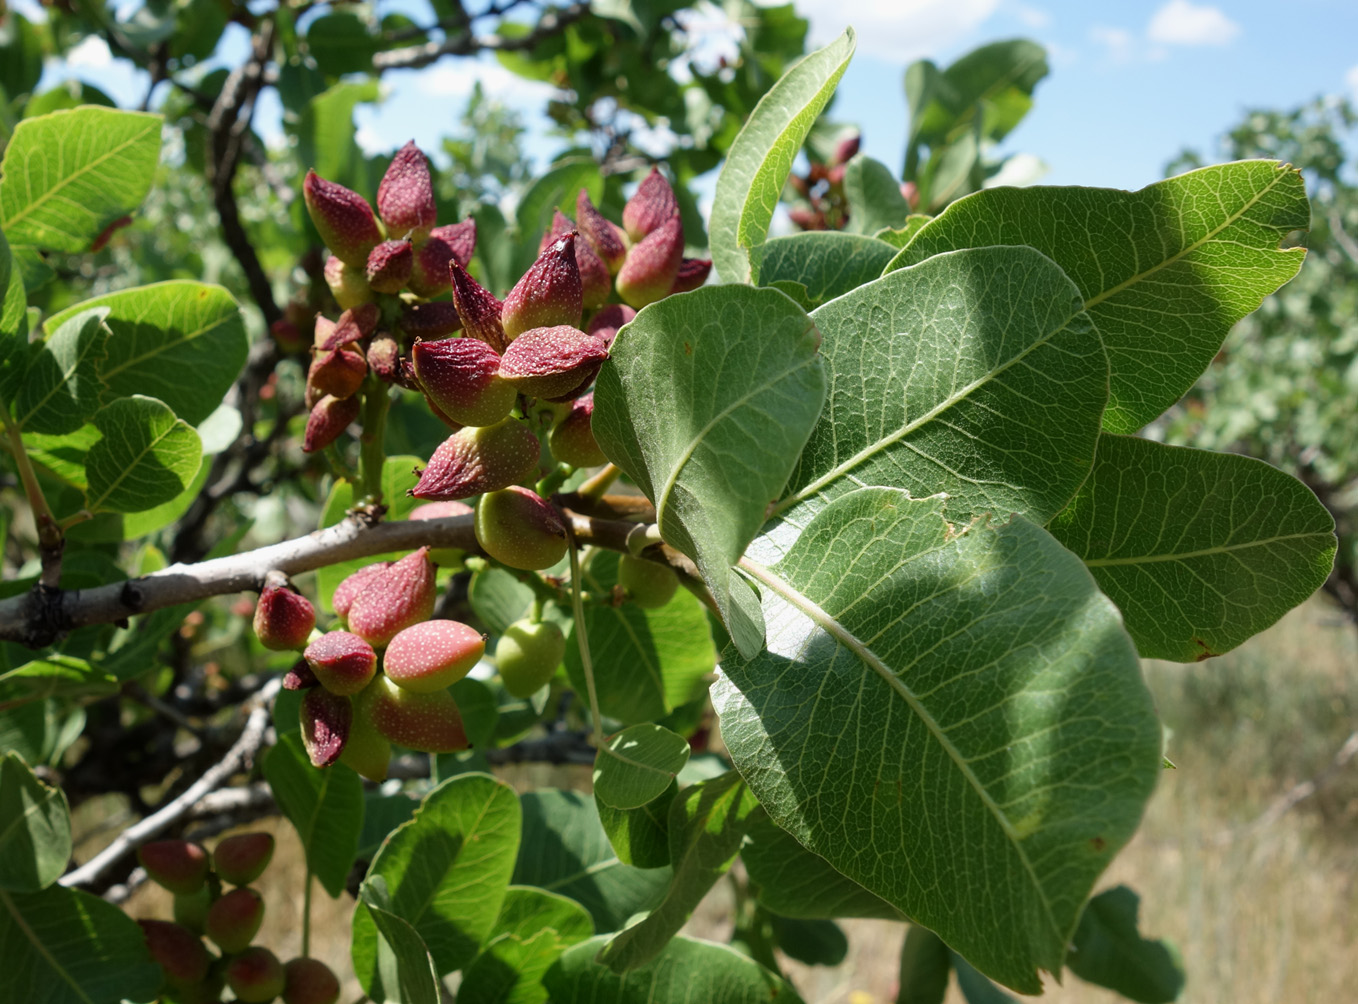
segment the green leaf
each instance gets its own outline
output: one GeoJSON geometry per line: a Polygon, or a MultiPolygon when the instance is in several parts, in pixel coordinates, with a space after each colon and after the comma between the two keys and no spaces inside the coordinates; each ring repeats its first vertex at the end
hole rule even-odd
{"type": "Polygon", "coordinates": [[[1185,974],[1177,951],[1168,942],[1144,939],[1137,930],[1139,896],[1126,886],[1119,886],[1096,895],[1086,906],[1067,958],[1069,969],[1086,981],[1112,989],[1124,997],[1142,1004],[1167,1004],[1178,999],[1184,988],[1185,974]]]}
{"type": "Polygon", "coordinates": [[[1058,970],[1093,882],[1134,830],[1160,770],[1161,731],[1133,648],[1116,611],[1078,560],[1038,527],[1017,516],[1002,524],[949,525],[941,498],[913,500],[897,489],[865,488],[834,501],[814,519],[786,555],[771,569],[745,562],[761,585],[769,633],[769,650],[749,662],[726,651],[713,696],[730,756],[772,819],[835,868],[936,932],[984,973],[1025,993],[1041,990],[1037,969],[1058,970]]]}
{"type": "Polygon", "coordinates": [[[364,883],[360,890],[360,900],[356,908],[355,919],[361,914],[368,920],[372,934],[371,948],[375,955],[375,961],[364,985],[365,993],[375,1001],[393,1004],[439,1004],[441,999],[439,974],[423,940],[411,925],[385,907],[388,902],[383,879],[379,876],[364,883]]]}
{"type": "Polygon", "coordinates": [[[738,647],[752,654],[762,643],[763,629],[754,592],[731,571],[764,521],[768,503],[780,494],[821,408],[825,393],[825,376],[817,350],[821,336],[800,307],[777,290],[713,286],[664,299],[644,309],[618,336],[596,385],[593,430],[601,448],[655,504],[662,538],[696,562],[738,647]]]}
{"type": "Polygon", "coordinates": [[[1273,623],[1320,588],[1330,571],[1337,548],[1334,518],[1303,483],[1263,462],[1243,456],[1176,447],[1138,438],[1102,435],[1092,475],[1070,506],[1050,523],[1052,535],[1082,558],[1106,594],[1117,604],[1142,657],[1189,662],[1225,653],[1273,623]]]}
{"type": "Polygon", "coordinates": [[[523,812],[523,836],[512,880],[515,885],[529,885],[572,898],[591,913],[596,930],[604,932],[619,930],[630,916],[654,906],[663,896],[672,872],[662,868],[642,870],[625,865],[612,850],[590,797],[577,792],[540,789],[520,796],[523,812]]]}
{"type": "Polygon", "coordinates": [[[16,426],[30,432],[63,435],[74,432],[98,410],[103,389],[97,375],[98,363],[106,348],[109,329],[104,325],[110,310],[106,306],[67,312],[48,324],[49,337],[32,346],[13,407],[16,426]]]}
{"type": "Polygon", "coordinates": [[[894,253],[890,245],[871,237],[837,231],[815,231],[774,238],[761,247],[760,285],[770,286],[787,281],[804,286],[808,309],[816,307],[877,278],[894,253]]]}
{"type": "Polygon", "coordinates": [[[0,166],[0,222],[10,242],[70,253],[82,253],[109,224],[136,209],[149,191],[160,155],[162,119],[159,115],[88,106],[24,120],[17,125],[0,166]]]}
{"type": "Polygon", "coordinates": [[[194,481],[202,461],[201,442],[196,431],[157,399],[135,395],[117,399],[94,414],[93,423],[104,437],[91,446],[86,459],[87,507],[92,511],[141,512],[178,497],[194,481]]]}
{"type": "Polygon", "coordinates": [[[875,233],[876,238],[889,244],[898,249],[905,247],[932,217],[926,214],[915,213],[907,217],[905,223],[898,228],[881,230],[875,233]]]}
{"type": "Polygon", "coordinates": [[[955,952],[950,952],[950,959],[957,976],[958,987],[967,1004],[1019,1004],[1016,1000],[1002,990],[970,964],[960,955],[955,952]]]}
{"type": "Polygon", "coordinates": [[[848,953],[848,940],[840,926],[831,920],[821,919],[813,920],[788,918],[772,914],[769,919],[773,935],[779,949],[791,958],[806,965],[837,966],[843,962],[848,953]]]}
{"type": "Polygon", "coordinates": [[[412,510],[421,504],[420,500],[407,495],[407,490],[412,488],[418,483],[419,477],[415,472],[416,467],[422,468],[427,462],[421,458],[411,455],[388,456],[384,459],[380,478],[383,501],[387,507],[386,519],[398,520],[407,518],[412,510]]]}
{"type": "Polygon", "coordinates": [[[846,164],[843,185],[850,212],[847,231],[858,234],[873,234],[882,229],[903,228],[910,214],[910,206],[901,190],[901,183],[885,164],[859,153],[846,164]]]}
{"type": "Polygon", "coordinates": [[[143,394],[163,400],[183,421],[196,426],[215,411],[245,364],[249,343],[240,311],[235,299],[223,287],[185,280],[176,280],[128,289],[87,300],[48,319],[43,326],[52,332],[74,314],[95,307],[107,307],[109,335],[105,340],[97,374],[106,388],[105,401],[116,396],[143,394]]]}
{"type": "Polygon", "coordinates": [[[28,362],[28,327],[26,292],[21,271],[13,261],[4,234],[0,230],[0,273],[4,278],[0,294],[0,407],[7,410],[21,384],[28,362]]]}
{"type": "Polygon", "coordinates": [[[70,813],[66,798],[61,789],[43,784],[17,754],[12,752],[0,757],[0,889],[21,893],[38,891],[55,882],[65,870],[71,855],[70,813]]]}
{"type": "Polygon", "coordinates": [[[141,928],[119,908],[95,896],[58,886],[31,893],[11,893],[0,890],[0,969],[4,974],[5,995],[24,1004],[117,1004],[123,1000],[140,1001],[155,999],[162,982],[162,969],[151,960],[141,928]]]}
{"type": "Polygon", "coordinates": [[[670,864],[668,836],[668,810],[679,789],[677,781],[671,783],[657,798],[636,809],[616,809],[595,798],[595,804],[601,823],[618,858],[625,864],[640,868],[661,868],[670,864]]]}
{"type": "MultiPolygon", "coordinates": [[[[390,892],[390,911],[411,924],[427,945],[440,976],[467,965],[491,933],[510,879],[520,838],[520,808],[512,788],[485,774],[462,774],[441,783],[426,796],[412,818],[391,833],[370,865],[369,876],[382,876],[390,892]]],[[[373,920],[358,910],[353,921],[353,960],[360,983],[367,986],[373,977],[376,958],[373,920]]]]}
{"type": "Polygon", "coordinates": [[[1300,172],[1272,161],[1244,161],[1201,169],[1130,192],[1106,189],[1041,187],[989,189],[960,200],[924,227],[888,266],[888,270],[914,264],[945,251],[993,245],[1028,245],[1051,257],[1075,283],[1107,349],[1111,370],[1110,401],[1103,425],[1109,432],[1131,433],[1148,423],[1189,389],[1212,360],[1231,326],[1297,273],[1306,252],[1302,247],[1278,248],[1284,237],[1309,226],[1309,206],[1300,172]]]}
{"type": "Polygon", "coordinates": [[[542,976],[566,949],[591,937],[595,930],[589,914],[573,900],[532,888],[509,887],[495,926],[496,933],[466,970],[458,995],[458,1004],[543,1004],[547,999],[547,992],[541,983],[542,976]]]}
{"type": "Polygon", "coordinates": [[[1107,368],[1097,335],[1081,310],[1078,291],[1049,259],[1027,248],[983,248],[933,258],[908,272],[893,273],[819,308],[812,315],[825,340],[822,348],[835,390],[790,480],[788,493],[773,510],[785,523],[770,538],[780,547],[826,503],[865,484],[905,488],[916,499],[946,492],[949,519],[962,521],[981,513],[1022,513],[1042,523],[1062,509],[1084,481],[1092,464],[1106,392],[1107,368]]]}
{"type": "Polygon", "coordinates": [[[531,587],[522,582],[512,573],[501,568],[489,567],[473,573],[468,589],[468,599],[479,620],[494,634],[502,634],[511,623],[527,615],[534,597],[531,587]]]}
{"type": "Polygon", "coordinates": [[[354,108],[361,103],[373,103],[380,100],[381,93],[377,80],[368,80],[337,83],[309,101],[300,117],[297,129],[298,164],[311,166],[321,177],[363,193],[369,192],[366,161],[361,149],[355,141],[354,108]]]}
{"type": "MultiPolygon", "coordinates": [[[[704,679],[715,669],[716,655],[706,609],[691,593],[681,590],[662,608],[644,609],[632,603],[615,606],[594,603],[585,608],[585,623],[602,713],[625,723],[652,721],[693,699],[704,690],[704,679]]],[[[585,586],[591,591],[606,596],[617,581],[618,557],[614,552],[595,552],[583,571],[585,586]]],[[[587,689],[579,647],[572,638],[567,646],[563,664],[576,691],[584,694],[587,689]]]]}
{"type": "Polygon", "coordinates": [[[686,739],[658,725],[646,723],[632,726],[613,736],[605,746],[598,751],[593,774],[593,791],[598,800],[616,809],[637,809],[656,799],[671,785],[689,758],[691,750],[686,739]]]}
{"type": "Polygon", "coordinates": [[[942,940],[930,930],[917,924],[910,924],[901,951],[899,974],[899,990],[896,1004],[943,1004],[946,994],[952,968],[950,951],[942,940]]]}
{"type": "Polygon", "coordinates": [[[567,950],[542,980],[554,1004],[633,1004],[642,1000],[650,1004],[688,1004],[699,1001],[716,1004],[803,1004],[793,987],[732,947],[676,936],[650,964],[624,974],[614,973],[594,960],[606,938],[597,937],[567,950]]]}
{"type": "Polygon", "coordinates": [[[370,69],[377,40],[370,34],[363,20],[353,13],[342,11],[324,15],[313,21],[306,31],[307,45],[320,70],[330,76],[340,76],[346,73],[364,72],[370,69]]]}
{"type": "Polygon", "coordinates": [[[834,869],[826,860],[803,847],[792,835],[761,813],[752,819],[740,854],[760,903],[770,912],[787,917],[812,919],[843,917],[859,917],[902,920],[901,912],[865,888],[834,869]]]}
{"type": "Polygon", "coordinates": [[[263,773],[280,807],[297,831],[306,855],[307,867],[333,899],[344,891],[363,824],[363,801],[362,782],[351,768],[339,763],[322,770],[313,768],[303,749],[300,733],[280,735],[277,745],[268,751],[263,760],[263,773]]]}
{"type": "Polygon", "coordinates": [[[0,674],[0,693],[4,702],[39,700],[55,697],[69,699],[106,697],[118,692],[118,679],[103,668],[98,668],[82,659],[58,653],[51,653],[45,657],[25,664],[0,674]]]}
{"type": "Polygon", "coordinates": [[[851,58],[856,44],[852,27],[834,41],[799,61],[762,97],[731,146],[717,182],[710,224],[710,249],[718,275],[724,283],[751,283],[760,271],[750,252],[763,243],[785,182],[796,157],[818,116],[828,103],[851,58]]]}
{"type": "Polygon", "coordinates": [[[664,899],[643,919],[617,934],[599,954],[598,960],[617,972],[634,970],[656,959],[688,920],[695,908],[735,859],[751,816],[759,804],[735,771],[681,790],[671,805],[668,825],[673,878],[664,899]]]}

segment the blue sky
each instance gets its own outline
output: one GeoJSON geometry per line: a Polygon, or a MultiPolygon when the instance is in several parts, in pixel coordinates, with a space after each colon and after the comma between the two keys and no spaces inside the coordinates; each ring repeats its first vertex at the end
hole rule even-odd
{"type": "MultiPolygon", "coordinates": [[[[1165,163],[1186,144],[1215,153],[1212,140],[1251,107],[1289,107],[1321,94],[1346,94],[1358,101],[1358,4],[1351,0],[1290,0],[1286,3],[1174,0],[1090,3],[1079,0],[800,0],[797,8],[812,20],[812,42],[826,42],[850,23],[859,30],[859,52],[841,84],[834,115],[863,125],[865,151],[896,169],[901,165],[906,121],[902,74],[909,61],[926,55],[943,65],[979,44],[1001,38],[1027,35],[1048,46],[1052,73],[1038,88],[1034,110],[1006,144],[1006,150],[1033,153],[1049,167],[1042,182],[1136,188],[1160,178],[1165,163]]],[[[490,92],[524,109],[530,123],[543,123],[540,112],[549,88],[515,78],[486,58],[475,65],[450,59],[419,73],[390,74],[383,80],[387,98],[380,108],[359,109],[360,140],[371,150],[393,149],[412,137],[430,151],[455,118],[473,80],[480,78],[490,92]]],[[[77,51],[70,72],[110,90],[122,103],[139,103],[146,84],[112,62],[103,44],[91,39],[77,51]]],[[[378,0],[377,11],[425,11],[423,0],[378,0]]],[[[261,106],[259,125],[266,134],[278,135],[278,107],[273,103],[261,106]]],[[[552,152],[557,141],[537,141],[529,148],[540,157],[552,152]]],[[[16,0],[13,6],[28,13],[36,9],[35,0],[16,0]]],[[[238,50],[245,38],[234,37],[226,50],[238,50]]],[[[709,44],[721,46],[721,33],[715,30],[709,44]]],[[[704,22],[715,26],[721,19],[714,13],[704,22]]],[[[60,71],[52,66],[44,86],[60,71]]]]}

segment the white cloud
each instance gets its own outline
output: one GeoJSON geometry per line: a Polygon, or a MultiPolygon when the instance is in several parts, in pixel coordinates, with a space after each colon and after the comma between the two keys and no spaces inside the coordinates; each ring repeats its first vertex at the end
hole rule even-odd
{"type": "Polygon", "coordinates": [[[521,78],[497,63],[461,60],[443,62],[419,72],[415,84],[415,90],[428,97],[465,99],[471,95],[475,83],[479,81],[487,95],[506,103],[540,103],[555,94],[556,90],[547,83],[521,78]]]}
{"type": "MultiPolygon", "coordinates": [[[[1000,0],[803,0],[797,4],[797,12],[811,20],[811,38],[814,43],[823,44],[840,34],[845,26],[852,25],[857,32],[859,51],[901,62],[935,54],[961,40],[995,13],[1000,0]]],[[[761,3],[782,2],[778,0],[761,0],[761,3]]]]}
{"type": "Polygon", "coordinates": [[[1206,5],[1197,5],[1187,0],[1170,0],[1155,12],[1148,27],[1147,35],[1150,41],[1170,45],[1201,46],[1224,46],[1233,41],[1241,31],[1240,25],[1228,17],[1220,8],[1206,5]]]}
{"type": "Polygon", "coordinates": [[[102,69],[109,67],[112,62],[111,52],[107,44],[101,37],[91,35],[86,37],[68,52],[65,61],[69,67],[77,68],[102,69]]]}
{"type": "Polygon", "coordinates": [[[1012,12],[1016,18],[1029,28],[1036,29],[1047,27],[1051,21],[1051,14],[1046,10],[1021,4],[1014,4],[1012,8],[1012,12]]]}
{"type": "Polygon", "coordinates": [[[380,153],[387,152],[391,149],[391,145],[385,141],[373,126],[365,123],[357,126],[354,137],[354,141],[367,156],[374,156],[380,153]]]}
{"type": "Polygon", "coordinates": [[[1095,25],[1089,29],[1089,35],[1092,40],[1105,48],[1107,57],[1116,62],[1124,62],[1131,58],[1135,45],[1135,40],[1131,32],[1124,28],[1101,25],[1095,25]]]}
{"type": "Polygon", "coordinates": [[[1345,81],[1353,101],[1358,102],[1358,64],[1348,70],[1345,75],[1345,81]]]}

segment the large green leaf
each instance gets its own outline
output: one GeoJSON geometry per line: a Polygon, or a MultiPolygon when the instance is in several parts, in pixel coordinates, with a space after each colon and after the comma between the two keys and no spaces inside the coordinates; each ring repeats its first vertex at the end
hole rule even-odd
{"type": "Polygon", "coordinates": [[[830,503],[772,569],[746,562],[762,588],[769,633],[769,650],[749,662],[726,651],[713,696],[731,758],[773,820],[841,872],[935,931],[985,973],[1025,993],[1041,990],[1038,968],[1058,971],[1092,883],[1134,830],[1160,769],[1161,734],[1133,647],[1115,610],[1077,558],[1024,518],[959,526],[944,522],[944,499],[913,500],[897,489],[865,488],[830,503]]]}
{"type": "Polygon", "coordinates": [[[86,308],[82,303],[81,309],[65,312],[59,323],[48,324],[49,336],[32,346],[14,402],[13,413],[18,428],[35,433],[65,435],[76,431],[98,409],[103,388],[97,376],[99,361],[105,351],[109,330],[104,324],[109,312],[107,307],[86,308]]]}
{"type": "Polygon", "coordinates": [[[103,662],[97,667],[82,659],[58,653],[50,653],[45,657],[33,660],[13,669],[0,673],[0,703],[40,700],[55,697],[68,699],[110,696],[118,692],[118,680],[103,662]]]}
{"type": "MultiPolygon", "coordinates": [[[[716,657],[707,611],[693,595],[681,589],[663,608],[644,609],[632,603],[615,606],[594,603],[585,608],[585,623],[602,714],[625,723],[654,721],[702,693],[705,679],[715,669],[716,657]]],[[[591,555],[583,573],[586,589],[607,596],[618,580],[618,554],[599,551],[591,555]]],[[[567,645],[564,662],[569,677],[577,691],[584,694],[587,689],[579,647],[573,640],[567,645]]]]}
{"type": "Polygon", "coordinates": [[[725,283],[750,283],[758,276],[758,268],[751,251],[763,243],[784,185],[794,161],[818,116],[828,103],[851,58],[856,44],[853,29],[849,28],[837,39],[798,62],[762,97],[731,146],[717,182],[709,231],[710,249],[718,275],[725,283]]]}
{"type": "Polygon", "coordinates": [[[620,929],[630,916],[653,907],[664,895],[671,873],[667,868],[639,869],[624,864],[615,854],[601,825],[592,798],[573,791],[541,790],[522,794],[523,836],[513,876],[515,885],[529,885],[569,897],[589,910],[597,931],[608,932],[620,929]]]}
{"type": "Polygon", "coordinates": [[[110,308],[106,323],[112,333],[105,339],[97,373],[107,397],[143,394],[163,400],[182,420],[196,426],[213,413],[238,376],[246,360],[248,341],[239,307],[232,296],[223,287],[185,280],[175,280],[124,290],[88,300],[48,318],[43,327],[52,332],[75,313],[97,307],[110,308]]]}
{"type": "Polygon", "coordinates": [[[789,493],[774,507],[785,523],[770,536],[780,548],[828,502],[865,484],[906,488],[916,499],[946,492],[949,518],[960,521],[981,513],[1022,513],[1042,523],[1064,507],[1086,477],[1093,460],[1106,393],[1107,367],[1098,336],[1081,310],[1078,291],[1050,260],[1029,248],[980,248],[932,258],[911,270],[890,274],[816,310],[812,316],[825,338],[823,350],[834,390],[789,483],[789,493]]]}
{"type": "Polygon", "coordinates": [[[0,961],[5,999],[27,1004],[117,1004],[121,1001],[147,1001],[155,998],[162,983],[162,969],[151,960],[141,928],[119,908],[89,894],[56,885],[34,893],[10,893],[0,890],[0,961]]]}
{"type": "Polygon", "coordinates": [[[66,868],[71,852],[70,814],[66,798],[61,789],[43,784],[16,753],[6,753],[0,760],[0,889],[18,892],[35,892],[55,882],[66,868]]]}
{"type": "Polygon", "coordinates": [[[899,989],[896,1004],[942,1004],[945,999],[952,968],[951,954],[945,943],[934,932],[913,923],[908,929],[902,946],[899,970],[899,989]]]}
{"type": "Polygon", "coordinates": [[[665,897],[646,917],[617,934],[599,955],[599,961],[620,973],[637,969],[656,959],[688,920],[698,904],[735,859],[752,813],[758,808],[758,803],[735,771],[682,789],[671,804],[668,827],[673,878],[665,897]]]}
{"type": "Polygon", "coordinates": [[[1070,506],[1049,524],[1054,536],[1083,559],[1107,595],[1118,605],[1141,656],[1189,662],[1224,653],[1275,622],[1325,583],[1337,547],[1334,518],[1307,487],[1289,475],[1250,457],[1177,447],[1133,437],[1103,435],[1092,475],[1070,506]]]}
{"type": "Polygon", "coordinates": [[[371,947],[375,956],[372,966],[362,974],[368,979],[363,985],[367,996],[381,1004],[439,1004],[441,999],[439,975],[423,940],[409,923],[389,910],[389,900],[384,880],[379,876],[364,883],[360,890],[360,902],[356,910],[368,918],[371,928],[371,947]]]}
{"type": "Polygon", "coordinates": [[[1272,161],[1244,161],[1201,169],[1130,192],[1106,189],[1045,187],[989,189],[961,199],[925,226],[888,266],[889,270],[915,264],[944,251],[994,245],[1028,245],[1051,257],[1076,284],[1107,348],[1111,369],[1111,392],[1103,427],[1112,432],[1131,433],[1153,419],[1191,387],[1216,354],[1229,328],[1296,273],[1306,252],[1301,247],[1278,248],[1284,237],[1309,225],[1309,206],[1300,172],[1272,161]]]}
{"type": "Polygon", "coordinates": [[[781,282],[796,282],[805,287],[807,299],[812,306],[818,306],[877,278],[896,252],[890,244],[867,236],[836,231],[814,231],[773,238],[761,247],[762,260],[759,279],[761,286],[781,282]]]}
{"type": "Polygon", "coordinates": [[[678,734],[653,723],[642,723],[628,728],[614,736],[599,750],[594,767],[593,788],[596,799],[616,809],[637,809],[659,797],[673,782],[689,758],[691,750],[688,741],[678,734]]]}
{"type": "Polygon", "coordinates": [[[548,993],[540,981],[547,970],[566,949],[587,939],[595,932],[587,910],[566,897],[527,887],[509,887],[495,926],[496,931],[483,950],[467,968],[458,995],[458,1004],[544,1004],[548,993]]]}
{"type": "Polygon", "coordinates": [[[903,919],[899,910],[836,870],[823,858],[806,849],[789,833],[776,825],[764,814],[758,814],[751,821],[740,855],[761,905],[773,913],[792,918],[864,917],[897,920],[903,919]]]}
{"type": "MultiPolygon", "coordinates": [[[[510,787],[485,774],[462,774],[442,783],[427,795],[413,817],[390,834],[370,866],[369,876],[382,876],[390,892],[390,911],[411,924],[426,944],[440,975],[466,966],[492,931],[510,879],[520,839],[520,811],[518,801],[510,787]]],[[[362,910],[357,910],[353,922],[353,957],[356,974],[365,986],[370,983],[376,960],[373,920],[362,910]]]]}
{"type": "Polygon", "coordinates": [[[27,338],[28,327],[26,294],[20,270],[14,264],[4,233],[0,231],[0,319],[0,408],[8,409],[10,402],[19,388],[27,365],[29,349],[27,338]]]}
{"type": "Polygon", "coordinates": [[[793,987],[745,955],[728,946],[682,937],[672,939],[659,957],[644,967],[618,975],[594,959],[606,939],[597,937],[569,949],[548,972],[543,982],[555,1004],[697,1004],[803,1004],[793,987]]]}
{"type": "Polygon", "coordinates": [[[116,399],[94,415],[93,423],[103,437],[91,446],[86,458],[87,506],[91,511],[140,512],[177,498],[194,481],[202,461],[201,441],[196,431],[156,398],[134,395],[116,399]]]}
{"type": "Polygon", "coordinates": [[[601,448],[654,502],[663,539],[695,560],[737,645],[751,655],[762,644],[763,628],[753,590],[731,570],[764,521],[768,503],[779,496],[819,414],[825,394],[825,376],[818,352],[820,335],[801,308],[777,290],[715,285],[665,299],[644,309],[618,336],[596,386],[593,430],[601,448]]]}
{"type": "Polygon", "coordinates": [[[371,79],[338,82],[306,103],[297,128],[299,164],[312,167],[323,178],[346,186],[365,194],[369,193],[366,158],[355,140],[354,109],[357,104],[377,102],[382,94],[378,82],[371,79]]]}
{"type": "Polygon", "coordinates": [[[0,223],[12,245],[82,253],[109,224],[137,208],[150,190],[161,149],[161,116],[88,106],[23,120],[15,129],[0,166],[0,223]]]}
{"type": "Polygon", "coordinates": [[[1095,896],[1086,907],[1075,935],[1067,961],[1071,971],[1085,980],[1111,989],[1140,1004],[1167,1004],[1178,999],[1184,987],[1185,973],[1177,951],[1169,943],[1143,938],[1137,928],[1140,897],[1127,886],[1118,886],[1095,896]]]}
{"type": "Polygon", "coordinates": [[[330,76],[340,76],[346,73],[364,72],[370,69],[372,57],[377,46],[377,39],[370,34],[363,20],[354,13],[341,11],[324,15],[311,22],[306,32],[307,46],[319,69],[330,76]]]}
{"type": "Polygon", "coordinates": [[[670,864],[668,837],[668,811],[678,789],[677,781],[671,783],[659,796],[641,807],[633,809],[615,809],[595,797],[595,803],[600,821],[617,856],[623,863],[640,868],[660,868],[670,864]]]}
{"type": "Polygon", "coordinates": [[[363,804],[362,782],[352,769],[340,763],[319,771],[312,766],[303,748],[300,733],[290,733],[279,737],[278,743],[268,751],[263,762],[263,771],[278,804],[297,830],[306,855],[308,868],[332,898],[336,898],[344,891],[348,874],[354,858],[363,821],[363,804]]]}
{"type": "MultiPolygon", "coordinates": [[[[911,212],[909,204],[901,190],[901,183],[884,164],[860,153],[851,159],[845,167],[843,186],[850,212],[847,230],[859,234],[873,234],[882,229],[896,229],[904,226],[911,212]]],[[[764,277],[761,268],[761,282],[764,277]]]]}

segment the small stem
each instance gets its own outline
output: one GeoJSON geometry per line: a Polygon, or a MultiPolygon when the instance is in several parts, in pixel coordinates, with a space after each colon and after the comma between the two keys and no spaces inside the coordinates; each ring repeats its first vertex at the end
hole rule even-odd
{"type": "Polygon", "coordinates": [[[86,509],[82,509],[60,521],[58,524],[59,529],[63,531],[70,529],[74,525],[93,519],[93,513],[86,509]]]}
{"type": "Polygon", "coordinates": [[[604,745],[601,716],[585,624],[582,596],[581,570],[578,551],[578,546],[573,533],[571,533],[569,551],[572,581],[571,586],[573,613],[575,624],[575,631],[581,656],[591,710],[593,736],[597,748],[602,749],[604,745]]]}
{"type": "Polygon", "coordinates": [[[309,958],[311,915],[312,887],[312,874],[309,864],[305,876],[301,941],[301,955],[309,958]]]}
{"type": "Polygon", "coordinates": [[[362,415],[363,432],[361,438],[360,461],[360,489],[363,500],[371,504],[383,503],[381,477],[385,454],[384,447],[386,419],[390,404],[390,398],[386,384],[374,375],[369,375],[365,382],[362,415]]]}
{"type": "Polygon", "coordinates": [[[54,518],[39,484],[33,467],[24,447],[19,429],[11,419],[7,404],[0,400],[0,418],[11,446],[11,452],[28,500],[38,532],[42,569],[40,580],[44,586],[56,588],[60,579],[61,555],[65,542],[62,530],[54,518]]]}
{"type": "Polygon", "coordinates": [[[560,463],[556,468],[537,483],[535,490],[538,495],[544,498],[550,498],[565,482],[570,475],[572,469],[560,463]]]}
{"type": "Polygon", "coordinates": [[[601,499],[609,487],[614,483],[622,472],[615,464],[609,463],[598,472],[582,484],[575,493],[582,497],[596,502],[601,499]]]}

